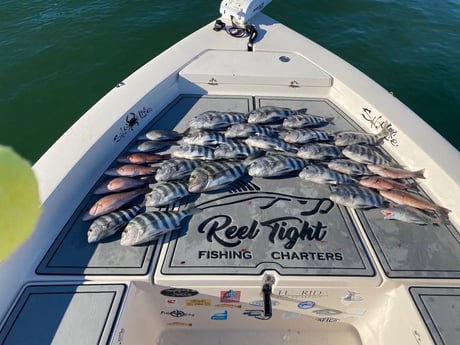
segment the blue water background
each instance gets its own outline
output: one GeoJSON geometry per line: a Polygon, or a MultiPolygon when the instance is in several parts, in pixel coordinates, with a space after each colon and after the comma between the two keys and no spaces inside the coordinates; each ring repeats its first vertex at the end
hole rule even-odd
{"type": "MultiPolygon", "coordinates": [[[[26,1],[2,0],[0,4],[0,144],[11,146],[33,164],[63,132],[100,98],[133,71],[183,37],[218,17],[219,1],[199,0],[175,1],[141,0],[124,1],[118,0],[30,0],[26,1]]],[[[274,0],[264,12],[327,48],[370,76],[411,108],[455,146],[460,149],[459,125],[460,85],[460,1],[392,0],[292,1],[274,0]]]]}

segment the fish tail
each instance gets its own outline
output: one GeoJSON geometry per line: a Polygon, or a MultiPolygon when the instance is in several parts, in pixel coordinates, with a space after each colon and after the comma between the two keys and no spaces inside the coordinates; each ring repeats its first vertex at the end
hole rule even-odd
{"type": "Polygon", "coordinates": [[[308,113],[308,109],[306,108],[303,108],[296,110],[296,113],[301,114],[306,114],[308,113]]]}
{"type": "Polygon", "coordinates": [[[440,213],[442,217],[443,216],[447,216],[448,214],[449,213],[453,211],[449,209],[441,206],[438,206],[436,209],[436,211],[440,213]]]}
{"type": "Polygon", "coordinates": [[[334,120],[333,122],[334,118],[335,117],[326,117],[326,120],[329,124],[334,125],[335,125],[334,120]]]}
{"type": "Polygon", "coordinates": [[[425,174],[425,169],[424,168],[417,171],[414,172],[414,177],[417,178],[425,179],[424,172],[425,174]]]}

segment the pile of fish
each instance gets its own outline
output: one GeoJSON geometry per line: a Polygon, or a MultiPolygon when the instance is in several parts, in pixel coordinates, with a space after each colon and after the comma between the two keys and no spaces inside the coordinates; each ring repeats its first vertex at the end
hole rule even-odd
{"type": "Polygon", "coordinates": [[[418,224],[444,224],[448,222],[448,210],[409,190],[416,188],[416,179],[424,179],[424,170],[410,171],[399,168],[379,147],[389,133],[386,123],[378,134],[370,134],[354,131],[335,132],[320,128],[334,126],[333,119],[311,114],[305,109],[295,110],[272,106],[265,106],[246,113],[209,111],[196,115],[189,123],[189,127],[183,134],[170,130],[151,130],[141,136],[129,152],[118,157],[117,166],[105,172],[110,178],[95,189],[94,194],[102,195],[83,216],[83,221],[91,221],[88,233],[88,243],[97,242],[123,229],[121,245],[136,245],[150,241],[165,233],[182,227],[186,218],[200,210],[190,204],[181,211],[170,210],[168,206],[179,201],[190,200],[202,193],[224,189],[237,180],[246,176],[262,178],[297,176],[302,180],[334,186],[329,198],[334,202],[348,207],[361,209],[380,208],[385,218],[418,224]]]}

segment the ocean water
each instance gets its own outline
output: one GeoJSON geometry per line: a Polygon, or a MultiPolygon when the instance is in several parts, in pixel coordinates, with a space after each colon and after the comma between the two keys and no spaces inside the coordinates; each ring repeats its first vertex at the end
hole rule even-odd
{"type": "MultiPolygon", "coordinates": [[[[61,134],[101,97],[132,72],[180,39],[218,17],[220,1],[198,0],[135,0],[131,1],[113,0],[30,0],[26,1],[2,0],[0,4],[0,144],[11,146],[18,152],[33,163],[44,153],[61,134]]],[[[371,77],[411,108],[458,149],[460,145],[459,127],[460,123],[460,35],[457,30],[460,19],[460,0],[431,1],[421,0],[353,0],[331,1],[288,1],[274,0],[264,12],[335,53],[371,77]]]]}

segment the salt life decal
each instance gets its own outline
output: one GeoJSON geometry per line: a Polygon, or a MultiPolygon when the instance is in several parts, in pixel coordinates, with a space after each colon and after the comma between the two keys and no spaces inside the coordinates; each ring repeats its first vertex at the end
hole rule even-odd
{"type": "Polygon", "coordinates": [[[141,123],[148,115],[152,113],[153,109],[150,107],[144,107],[141,109],[130,112],[125,115],[124,120],[118,130],[114,136],[112,140],[118,143],[123,139],[141,123]]]}
{"type": "MultiPolygon", "coordinates": [[[[370,129],[376,129],[380,130],[384,128],[387,122],[382,115],[378,115],[370,109],[363,107],[362,110],[361,115],[370,125],[370,129]]],[[[398,140],[396,139],[397,131],[392,128],[391,123],[388,128],[389,134],[385,139],[393,146],[398,146],[398,140]]]]}

